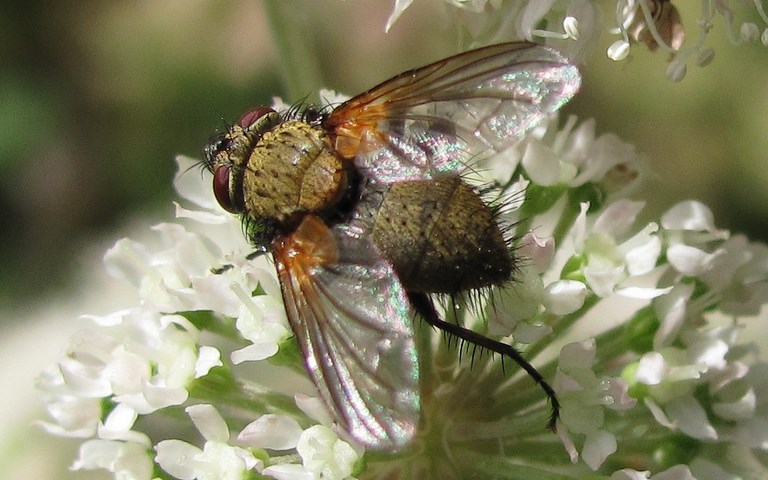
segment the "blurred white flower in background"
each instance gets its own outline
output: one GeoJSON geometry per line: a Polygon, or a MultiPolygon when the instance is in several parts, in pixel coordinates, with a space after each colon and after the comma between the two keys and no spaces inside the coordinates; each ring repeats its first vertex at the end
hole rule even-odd
{"type": "MultiPolygon", "coordinates": [[[[462,27],[477,44],[495,43],[513,38],[547,42],[556,41],[554,45],[566,52],[567,56],[577,62],[581,62],[590,50],[603,49],[608,57],[618,62],[627,60],[634,44],[644,44],[649,50],[665,52],[669,60],[665,75],[672,81],[680,81],[685,77],[689,64],[706,67],[716,55],[709,38],[712,29],[725,28],[724,34],[733,44],[758,43],[768,46],[768,16],[761,2],[754,2],[754,12],[747,12],[742,19],[737,15],[745,10],[738,2],[725,0],[700,2],[700,15],[689,25],[684,25],[673,0],[618,0],[614,2],[599,2],[587,0],[512,0],[508,1],[480,0],[469,1],[445,0],[438,4],[462,27]],[[607,46],[599,44],[599,36],[604,32],[618,38],[607,46]],[[756,14],[759,24],[752,20],[749,14],[756,14]],[[689,44],[684,44],[688,36],[689,44]]],[[[385,27],[388,31],[412,4],[422,0],[397,0],[385,27]]]]}

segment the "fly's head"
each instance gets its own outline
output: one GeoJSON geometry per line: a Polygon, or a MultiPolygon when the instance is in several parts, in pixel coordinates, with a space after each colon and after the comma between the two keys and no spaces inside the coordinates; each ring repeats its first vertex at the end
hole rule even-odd
{"type": "Polygon", "coordinates": [[[264,135],[281,122],[280,114],[268,107],[259,107],[244,114],[238,121],[224,132],[217,135],[204,147],[204,165],[213,175],[213,190],[216,200],[223,209],[231,213],[242,216],[247,236],[256,247],[264,248],[274,236],[275,228],[270,219],[251,215],[246,202],[245,173],[249,166],[249,161],[252,151],[264,135]]]}

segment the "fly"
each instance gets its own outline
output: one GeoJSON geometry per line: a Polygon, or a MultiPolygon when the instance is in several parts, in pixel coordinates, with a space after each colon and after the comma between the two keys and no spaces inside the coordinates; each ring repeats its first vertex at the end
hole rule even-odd
{"type": "Polygon", "coordinates": [[[222,208],[243,218],[249,240],[257,250],[273,254],[289,323],[302,351],[307,371],[338,427],[369,448],[395,451],[413,440],[420,418],[419,373],[413,330],[413,317],[418,317],[456,337],[515,360],[544,390],[553,409],[549,427],[554,428],[559,406],[555,393],[538,371],[512,347],[440,318],[431,298],[435,294],[454,295],[507,283],[513,275],[516,257],[495,210],[461,176],[468,162],[497,154],[521,138],[531,128],[570,99],[580,87],[579,70],[555,50],[526,42],[497,44],[463,53],[399,75],[332,109],[278,112],[262,106],[249,112],[205,148],[205,164],[213,174],[213,191],[222,208]]]}

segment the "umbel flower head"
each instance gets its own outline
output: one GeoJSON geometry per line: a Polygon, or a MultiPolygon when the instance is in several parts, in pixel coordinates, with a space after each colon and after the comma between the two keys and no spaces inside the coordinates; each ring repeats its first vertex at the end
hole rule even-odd
{"type": "Polygon", "coordinates": [[[421,422],[413,444],[395,453],[367,451],[334,427],[308,378],[287,322],[273,267],[263,255],[254,258],[239,221],[219,207],[212,194],[210,174],[193,171],[199,160],[179,157],[175,188],[185,203],[176,205],[176,220],[152,227],[158,243],[150,245],[123,238],[105,254],[108,271],[137,291],[137,305],[103,316],[90,316],[93,327],[74,336],[65,355],[38,378],[51,417],[41,425],[52,434],[78,438],[82,443],[74,469],[105,469],[122,479],[466,479],[727,479],[768,477],[768,389],[764,381],[768,366],[760,361],[756,346],[739,337],[747,318],[758,314],[768,298],[768,247],[718,229],[707,207],[690,200],[671,207],[657,222],[638,223],[644,203],[626,198],[644,172],[634,148],[611,134],[596,135],[594,122],[568,118],[558,130],[555,118],[538,127],[523,141],[476,169],[477,183],[497,185],[503,221],[515,226],[520,264],[513,283],[467,305],[446,302],[442,313],[449,319],[518,347],[553,385],[562,406],[556,434],[545,428],[550,411],[540,388],[510,362],[450,339],[424,325],[415,325],[421,370],[421,422]]]}

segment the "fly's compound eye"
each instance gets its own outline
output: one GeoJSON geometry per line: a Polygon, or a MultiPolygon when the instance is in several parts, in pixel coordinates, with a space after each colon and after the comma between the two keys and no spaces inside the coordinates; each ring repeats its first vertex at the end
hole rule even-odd
{"type": "Polygon", "coordinates": [[[213,178],[213,189],[215,197],[222,208],[231,213],[238,214],[244,212],[244,206],[235,193],[232,183],[232,165],[222,165],[216,168],[213,178]]]}
{"type": "Polygon", "coordinates": [[[258,107],[243,114],[237,122],[239,126],[243,128],[243,130],[253,130],[262,133],[272,128],[279,123],[279,114],[271,108],[267,107],[258,107]]]}

